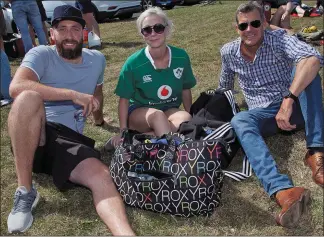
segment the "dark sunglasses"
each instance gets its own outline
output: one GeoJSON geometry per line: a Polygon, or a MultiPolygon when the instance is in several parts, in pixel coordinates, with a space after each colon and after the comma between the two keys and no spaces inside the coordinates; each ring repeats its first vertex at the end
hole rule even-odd
{"type": "Polygon", "coordinates": [[[238,29],[241,31],[245,31],[248,27],[249,23],[252,27],[257,28],[259,28],[261,25],[261,21],[259,20],[256,20],[252,21],[250,23],[246,22],[238,24],[238,29]]]}
{"type": "Polygon", "coordinates": [[[148,26],[141,29],[141,33],[146,37],[152,34],[152,33],[154,29],[154,32],[158,34],[162,34],[164,31],[166,27],[165,25],[161,24],[156,24],[153,26],[148,26]]]}

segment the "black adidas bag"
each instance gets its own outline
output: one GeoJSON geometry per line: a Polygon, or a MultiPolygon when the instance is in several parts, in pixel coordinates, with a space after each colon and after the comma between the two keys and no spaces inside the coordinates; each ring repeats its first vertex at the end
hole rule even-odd
{"type": "Polygon", "coordinates": [[[252,169],[246,155],[242,162],[242,171],[238,172],[225,170],[229,165],[240,148],[241,147],[237,138],[235,132],[230,123],[230,122],[234,115],[240,111],[238,106],[235,101],[232,91],[227,89],[212,89],[201,93],[197,100],[192,105],[190,111],[193,118],[189,121],[181,124],[178,132],[195,140],[213,141],[214,140],[222,141],[224,145],[223,154],[221,157],[221,167],[225,175],[237,181],[241,181],[251,176],[252,174],[252,169]]]}
{"type": "Polygon", "coordinates": [[[182,123],[178,132],[195,140],[206,140],[221,139],[225,145],[225,149],[223,151],[223,158],[221,164],[222,169],[227,168],[240,147],[240,146],[233,128],[231,127],[230,122],[234,115],[239,112],[239,108],[235,102],[231,91],[218,89],[219,90],[209,90],[201,93],[197,100],[192,105],[190,111],[192,118],[190,121],[182,123]]]}
{"type": "Polygon", "coordinates": [[[224,175],[220,168],[220,162],[222,154],[223,144],[217,141],[186,141],[185,137],[178,134],[169,134],[159,138],[141,134],[137,134],[132,131],[125,131],[123,135],[124,139],[124,143],[116,149],[110,168],[111,175],[125,203],[131,206],[162,213],[169,213],[174,215],[187,217],[192,216],[203,215],[207,216],[213,213],[213,212],[220,202],[224,175]]]}

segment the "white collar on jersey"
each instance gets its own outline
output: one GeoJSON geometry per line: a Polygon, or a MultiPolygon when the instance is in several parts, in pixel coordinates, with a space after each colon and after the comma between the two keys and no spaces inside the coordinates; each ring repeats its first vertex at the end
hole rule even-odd
{"type": "MultiPolygon", "coordinates": [[[[148,46],[146,46],[145,50],[145,54],[146,56],[149,60],[154,68],[155,70],[156,68],[156,67],[154,63],[154,61],[152,57],[149,52],[148,46]]],[[[168,67],[170,68],[171,64],[171,57],[172,59],[171,50],[170,48],[167,44],[166,48],[167,47],[169,51],[169,63],[168,67]]]]}

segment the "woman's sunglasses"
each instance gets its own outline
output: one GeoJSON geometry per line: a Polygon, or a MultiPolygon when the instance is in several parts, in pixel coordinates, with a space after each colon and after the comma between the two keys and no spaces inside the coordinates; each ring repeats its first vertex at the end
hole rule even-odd
{"type": "Polygon", "coordinates": [[[261,21],[259,20],[256,20],[252,21],[250,23],[246,22],[238,24],[238,29],[241,31],[245,31],[248,27],[249,23],[252,27],[257,28],[259,28],[261,25],[261,21]]]}
{"type": "Polygon", "coordinates": [[[165,25],[161,24],[156,24],[153,26],[148,26],[141,29],[141,33],[146,37],[152,34],[152,33],[154,29],[154,32],[158,34],[162,34],[164,31],[166,27],[165,25]]]}

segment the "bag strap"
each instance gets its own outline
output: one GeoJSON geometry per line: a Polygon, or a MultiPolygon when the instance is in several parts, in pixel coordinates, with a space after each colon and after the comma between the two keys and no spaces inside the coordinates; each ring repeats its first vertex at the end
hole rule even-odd
{"type": "MultiPolygon", "coordinates": [[[[233,179],[237,181],[242,181],[246,179],[252,175],[252,168],[248,160],[246,154],[243,159],[242,166],[242,170],[241,172],[231,171],[225,170],[223,171],[225,175],[226,176],[233,179]]],[[[204,138],[204,140],[215,139],[220,138],[227,132],[231,129],[233,129],[230,123],[228,122],[218,128],[210,134],[204,138]]],[[[233,94],[231,90],[227,90],[223,92],[232,108],[233,114],[234,115],[235,115],[240,111],[238,111],[236,106],[235,105],[235,100],[233,94]]]]}

